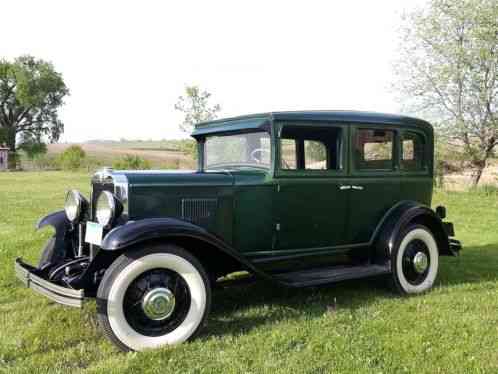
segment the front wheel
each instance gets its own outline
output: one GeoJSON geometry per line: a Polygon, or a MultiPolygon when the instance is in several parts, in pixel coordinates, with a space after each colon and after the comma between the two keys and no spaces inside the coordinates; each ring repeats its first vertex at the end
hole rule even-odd
{"type": "Polygon", "coordinates": [[[141,249],[120,256],[106,272],[97,292],[97,310],[99,323],[107,337],[121,349],[127,351],[131,350],[138,351],[181,343],[193,337],[202,326],[209,312],[211,295],[209,281],[205,271],[197,259],[185,250],[172,244],[141,249]]]}
{"type": "Polygon", "coordinates": [[[433,285],[437,276],[438,268],[439,253],[437,243],[431,232],[427,227],[420,225],[411,225],[403,232],[397,246],[393,250],[391,255],[392,279],[395,289],[402,294],[417,294],[425,292],[430,289],[433,285]]]}

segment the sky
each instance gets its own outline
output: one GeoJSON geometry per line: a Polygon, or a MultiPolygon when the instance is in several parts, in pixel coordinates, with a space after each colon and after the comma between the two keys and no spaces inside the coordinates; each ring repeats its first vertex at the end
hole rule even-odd
{"type": "Polygon", "coordinates": [[[189,136],[179,131],[182,115],[173,107],[187,85],[196,85],[212,93],[212,102],[221,104],[220,117],[284,110],[346,109],[398,113],[401,107],[390,87],[393,80],[392,67],[399,41],[397,32],[403,12],[423,4],[425,0],[276,1],[190,1],[110,1],[47,1],[1,0],[0,57],[11,59],[19,55],[28,54],[50,61],[62,75],[71,93],[59,114],[66,125],[61,141],[80,142],[92,139],[171,139],[189,136]]]}

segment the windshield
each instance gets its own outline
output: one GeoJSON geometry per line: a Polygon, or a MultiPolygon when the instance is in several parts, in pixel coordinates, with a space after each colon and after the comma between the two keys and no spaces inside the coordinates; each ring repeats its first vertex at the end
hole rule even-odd
{"type": "Polygon", "coordinates": [[[270,167],[271,143],[269,133],[262,131],[258,132],[220,136],[214,135],[206,137],[204,148],[204,167],[207,169],[220,168],[264,168],[266,169],[270,167]]]}

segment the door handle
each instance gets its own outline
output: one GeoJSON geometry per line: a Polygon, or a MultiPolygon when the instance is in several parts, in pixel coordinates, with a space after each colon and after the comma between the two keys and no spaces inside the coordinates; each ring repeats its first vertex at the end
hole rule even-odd
{"type": "Polygon", "coordinates": [[[339,186],[339,189],[342,190],[348,190],[352,188],[352,186],[350,185],[343,185],[339,186]]]}
{"type": "Polygon", "coordinates": [[[364,188],[363,186],[353,185],[350,187],[354,190],[363,190],[364,188]]]}

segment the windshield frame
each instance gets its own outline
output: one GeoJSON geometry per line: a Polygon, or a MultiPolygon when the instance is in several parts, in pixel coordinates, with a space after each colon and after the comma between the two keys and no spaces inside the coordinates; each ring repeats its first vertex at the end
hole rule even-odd
{"type": "Polygon", "coordinates": [[[274,156],[274,144],[271,130],[264,128],[256,128],[239,131],[213,133],[205,136],[201,139],[199,139],[199,169],[202,171],[216,171],[253,170],[257,170],[269,172],[273,170],[274,156]],[[269,164],[261,164],[246,162],[248,163],[229,163],[231,162],[207,165],[206,159],[207,153],[206,141],[211,137],[220,137],[249,134],[254,134],[256,133],[265,133],[268,135],[269,143],[269,164]]]}

